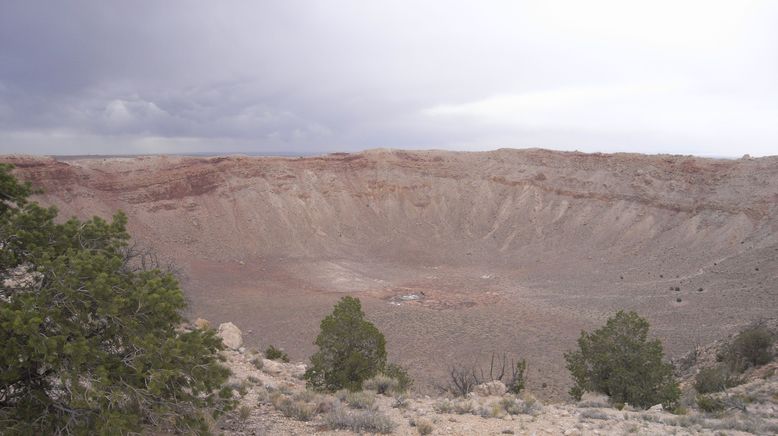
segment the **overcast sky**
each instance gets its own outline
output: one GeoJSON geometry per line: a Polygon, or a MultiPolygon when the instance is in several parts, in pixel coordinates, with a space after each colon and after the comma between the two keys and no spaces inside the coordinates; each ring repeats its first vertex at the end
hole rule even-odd
{"type": "Polygon", "coordinates": [[[314,152],[349,151],[380,147],[470,150],[535,147],[588,151],[692,154],[709,156],[778,155],[778,1],[646,1],[368,1],[67,1],[1,0],[0,5],[0,153],[85,154],[205,152],[314,152]]]}

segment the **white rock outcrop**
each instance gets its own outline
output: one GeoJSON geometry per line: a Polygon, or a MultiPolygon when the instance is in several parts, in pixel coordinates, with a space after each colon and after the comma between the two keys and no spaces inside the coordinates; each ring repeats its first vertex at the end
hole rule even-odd
{"type": "Polygon", "coordinates": [[[219,337],[221,338],[225,346],[233,350],[237,350],[241,347],[243,343],[241,330],[231,322],[219,324],[218,333],[219,337]]]}
{"type": "Polygon", "coordinates": [[[495,396],[500,396],[504,395],[507,391],[505,384],[500,381],[497,380],[485,383],[484,383],[475,387],[474,390],[475,394],[482,397],[495,396]]]}
{"type": "Polygon", "coordinates": [[[203,330],[210,328],[210,323],[208,320],[201,318],[197,318],[194,322],[194,326],[198,329],[203,330]]]}

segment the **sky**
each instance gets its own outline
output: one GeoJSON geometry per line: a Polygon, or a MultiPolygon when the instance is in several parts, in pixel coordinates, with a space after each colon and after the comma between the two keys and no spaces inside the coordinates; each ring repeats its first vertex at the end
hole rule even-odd
{"type": "Polygon", "coordinates": [[[592,152],[666,153],[724,157],[778,155],[778,1],[739,0],[435,1],[310,0],[248,1],[69,1],[1,0],[0,5],[0,153],[59,154],[126,154],[203,152],[314,153],[382,148],[474,150],[535,147],[592,152]]]}

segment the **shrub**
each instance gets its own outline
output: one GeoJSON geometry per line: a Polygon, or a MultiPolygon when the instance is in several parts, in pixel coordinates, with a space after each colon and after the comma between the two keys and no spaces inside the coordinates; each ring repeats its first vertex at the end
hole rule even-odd
{"type": "Polygon", "coordinates": [[[309,421],[315,414],[317,406],[309,403],[304,400],[305,396],[298,394],[293,399],[277,391],[270,395],[272,405],[285,416],[301,421],[309,421]]]}
{"type": "Polygon", "coordinates": [[[312,404],[297,400],[294,400],[283,396],[281,400],[274,404],[277,410],[278,410],[285,416],[301,421],[309,421],[315,414],[316,410],[316,406],[312,404]]]}
{"type": "Polygon", "coordinates": [[[607,321],[605,326],[591,333],[582,332],[578,341],[579,349],[565,354],[567,365],[576,384],[569,393],[578,401],[585,391],[599,392],[608,395],[612,402],[628,403],[638,407],[646,408],[661,402],[668,409],[672,409],[681,394],[672,372],[672,366],[662,361],[663,353],[661,342],[657,340],[647,340],[649,323],[634,312],[619,311],[607,321]]]}
{"type": "Polygon", "coordinates": [[[515,394],[519,394],[523,390],[525,386],[525,378],[524,374],[526,369],[526,361],[522,359],[521,361],[517,362],[515,366],[515,370],[513,375],[506,385],[509,390],[507,391],[515,394]]]}
{"type": "Polygon", "coordinates": [[[255,367],[257,369],[261,370],[264,366],[264,362],[262,358],[261,357],[257,357],[253,359],[252,358],[251,362],[255,367]]]}
{"type": "Polygon", "coordinates": [[[449,384],[445,387],[441,387],[441,389],[458,396],[466,396],[478,385],[474,371],[465,366],[459,365],[452,365],[449,369],[449,384]]]}
{"type": "Polygon", "coordinates": [[[258,404],[263,404],[267,402],[270,398],[270,394],[266,388],[260,388],[256,390],[257,400],[258,404]]]}
{"type": "Polygon", "coordinates": [[[379,374],[374,377],[365,381],[363,384],[363,389],[368,390],[374,391],[378,394],[384,395],[392,392],[396,390],[399,383],[394,379],[390,377],[383,374],[379,374]]]}
{"type": "Polygon", "coordinates": [[[611,419],[609,415],[601,411],[594,409],[585,409],[580,412],[580,417],[586,419],[606,420],[611,419]]]}
{"type": "Polygon", "coordinates": [[[670,411],[672,414],[677,415],[686,415],[688,414],[688,410],[686,407],[682,406],[679,405],[674,409],[670,411]]]}
{"type": "Polygon", "coordinates": [[[10,173],[11,166],[0,163],[0,309],[0,422],[4,434],[74,434],[139,433],[152,424],[161,432],[206,433],[212,418],[234,407],[230,390],[223,387],[230,372],[220,362],[219,352],[224,345],[212,329],[180,329],[186,304],[178,283],[172,274],[149,267],[130,246],[126,216],[120,212],[109,222],[97,217],[84,221],[73,219],[58,224],[56,208],[45,209],[26,198],[33,192],[28,185],[18,183],[10,173]]]}
{"type": "Polygon", "coordinates": [[[760,325],[756,325],[745,329],[736,336],[726,353],[725,359],[732,369],[738,371],[742,371],[751,366],[759,366],[770,362],[773,357],[771,348],[775,340],[774,334],[766,327],[760,325]]]}
{"type": "Polygon", "coordinates": [[[412,379],[408,375],[405,369],[398,365],[394,364],[388,364],[381,373],[363,382],[363,389],[374,391],[379,394],[386,395],[393,393],[405,393],[413,383],[412,379]]]}
{"type": "Polygon", "coordinates": [[[702,368],[695,378],[694,388],[698,393],[703,394],[722,391],[727,388],[737,386],[740,382],[739,378],[733,375],[727,366],[719,365],[714,367],[702,368]]]}
{"type": "Polygon", "coordinates": [[[503,398],[500,402],[501,407],[510,415],[516,415],[522,412],[523,408],[523,404],[514,398],[503,398]]]}
{"type": "Polygon", "coordinates": [[[310,387],[319,390],[335,391],[341,388],[357,391],[361,389],[363,381],[377,375],[386,365],[385,338],[375,326],[365,319],[358,299],[346,296],[337,303],[332,313],[321,321],[321,331],[314,343],[320,348],[311,358],[311,367],[305,372],[305,377],[310,387]]]}
{"type": "Polygon", "coordinates": [[[697,406],[703,411],[709,413],[722,411],[725,407],[724,403],[720,400],[714,397],[707,395],[699,395],[696,399],[697,406]]]}
{"type": "Polygon", "coordinates": [[[367,392],[363,391],[361,392],[348,392],[345,398],[345,402],[350,406],[357,409],[370,409],[375,402],[376,398],[372,392],[367,392]]]}
{"type": "Polygon", "coordinates": [[[468,394],[478,385],[492,381],[500,381],[505,384],[509,392],[517,394],[524,390],[525,380],[526,360],[509,359],[507,353],[500,354],[492,353],[488,370],[474,364],[470,366],[455,364],[448,368],[449,381],[447,386],[440,386],[441,390],[449,392],[457,396],[464,396],[468,394]]]}
{"type": "Polygon", "coordinates": [[[390,363],[384,368],[382,372],[387,376],[395,380],[397,384],[395,388],[395,392],[399,393],[403,393],[408,391],[413,384],[413,379],[410,377],[405,368],[398,364],[390,363]]]}
{"type": "Polygon", "coordinates": [[[474,408],[473,403],[469,400],[461,400],[455,402],[453,406],[454,408],[454,412],[461,415],[466,414],[472,413],[474,408]]]}
{"type": "Polygon", "coordinates": [[[244,405],[239,408],[239,418],[242,422],[246,420],[250,417],[251,413],[251,408],[248,408],[250,407],[244,405]]]}
{"type": "Polygon", "coordinates": [[[278,361],[287,362],[287,364],[290,360],[287,354],[281,349],[277,348],[273,345],[270,345],[265,351],[265,357],[270,360],[274,360],[278,361]]]}
{"type": "Polygon", "coordinates": [[[482,406],[479,412],[479,415],[484,418],[495,418],[504,416],[506,413],[499,402],[492,402],[488,404],[483,406],[482,406]]]}
{"type": "Polygon", "coordinates": [[[451,413],[454,409],[454,404],[451,400],[447,399],[443,399],[443,400],[437,403],[433,406],[434,410],[439,413],[446,414],[451,413]]]}
{"type": "Polygon", "coordinates": [[[292,397],[296,400],[306,402],[314,402],[318,399],[319,395],[317,393],[307,390],[303,390],[295,393],[292,397]]]}
{"type": "Polygon", "coordinates": [[[387,433],[391,433],[394,429],[396,425],[390,418],[375,410],[365,410],[355,411],[349,410],[341,406],[335,406],[332,411],[325,416],[325,422],[328,427],[332,429],[344,429],[359,433],[364,432],[387,433]]]}
{"type": "Polygon", "coordinates": [[[425,418],[418,418],[413,421],[413,423],[419,435],[428,435],[432,433],[434,429],[433,423],[429,420],[425,418]]]}

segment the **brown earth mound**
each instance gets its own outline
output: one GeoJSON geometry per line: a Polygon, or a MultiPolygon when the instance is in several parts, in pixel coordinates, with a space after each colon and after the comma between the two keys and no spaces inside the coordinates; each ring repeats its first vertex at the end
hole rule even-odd
{"type": "Polygon", "coordinates": [[[294,360],[303,360],[312,352],[319,321],[342,294],[361,296],[366,313],[387,336],[390,357],[410,367],[423,388],[442,378],[448,364],[488,357],[492,351],[512,353],[529,359],[529,388],[546,398],[564,397],[567,380],[562,353],[573,346],[580,330],[598,326],[617,309],[634,309],[646,316],[673,356],[729,333],[754,319],[778,313],[778,158],[719,160],[677,156],[612,155],[508,150],[478,153],[374,150],[309,158],[262,158],[235,156],[212,158],[158,157],[80,159],[64,161],[35,157],[5,156],[2,160],[17,164],[17,174],[46,190],[37,200],[58,206],[63,216],[109,216],[119,208],[128,214],[133,236],[182,268],[185,289],[192,303],[192,319],[202,316],[217,322],[232,320],[256,333],[246,338],[251,346],[282,345],[294,360]]]}

